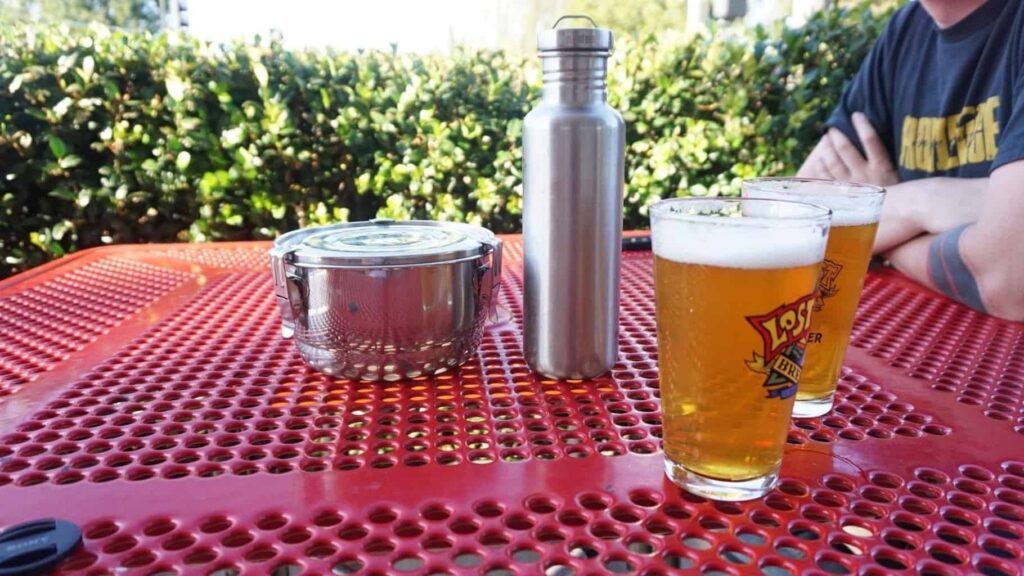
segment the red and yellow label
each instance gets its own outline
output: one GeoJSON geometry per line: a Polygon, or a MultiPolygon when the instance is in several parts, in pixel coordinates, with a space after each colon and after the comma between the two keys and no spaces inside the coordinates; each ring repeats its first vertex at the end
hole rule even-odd
{"type": "Polygon", "coordinates": [[[745,362],[751,370],[767,376],[763,386],[768,389],[767,397],[785,399],[795,395],[802,367],[807,336],[810,326],[810,316],[815,303],[815,294],[810,294],[792,303],[781,305],[765,315],[748,316],[746,319],[762,338],[763,346],[760,355],[755,350],[752,360],[745,362]]]}

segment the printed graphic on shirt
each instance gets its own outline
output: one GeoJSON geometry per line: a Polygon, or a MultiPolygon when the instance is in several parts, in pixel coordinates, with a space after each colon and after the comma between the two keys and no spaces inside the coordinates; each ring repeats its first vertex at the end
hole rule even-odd
{"type": "Polygon", "coordinates": [[[951,170],[960,166],[993,161],[997,152],[996,138],[1000,129],[995,110],[1000,106],[1000,97],[996,95],[975,106],[967,106],[959,113],[944,117],[922,117],[904,116],[899,163],[903,169],[930,172],[951,170]]]}

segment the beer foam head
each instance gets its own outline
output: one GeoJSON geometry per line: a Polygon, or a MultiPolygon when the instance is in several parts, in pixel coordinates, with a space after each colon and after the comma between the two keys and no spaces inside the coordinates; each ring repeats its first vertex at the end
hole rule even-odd
{"type": "Polygon", "coordinates": [[[827,237],[828,217],[825,209],[788,202],[751,203],[746,201],[709,199],[700,201],[672,200],[662,202],[651,208],[653,252],[658,256],[675,262],[734,268],[759,269],[776,269],[816,264],[823,259],[827,237]],[[742,208],[734,214],[724,215],[719,211],[730,208],[742,208]]]}
{"type": "Polygon", "coordinates": [[[836,181],[795,178],[759,178],[745,181],[743,185],[743,198],[784,199],[818,204],[832,210],[832,225],[839,227],[864,225],[879,222],[885,192],[883,188],[870,185],[836,181]]]}

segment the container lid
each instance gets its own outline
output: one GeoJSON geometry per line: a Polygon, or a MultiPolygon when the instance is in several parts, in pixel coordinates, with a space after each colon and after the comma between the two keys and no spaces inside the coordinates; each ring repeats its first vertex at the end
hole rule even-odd
{"type": "Polygon", "coordinates": [[[305,228],[294,230],[281,235],[276,238],[270,251],[271,255],[279,258],[289,251],[294,247],[300,244],[302,240],[310,236],[321,233],[328,230],[341,229],[351,225],[348,223],[335,224],[305,228]]]}
{"type": "Polygon", "coordinates": [[[411,265],[452,261],[481,255],[486,252],[495,240],[493,233],[480,227],[457,223],[426,221],[396,221],[388,219],[378,219],[367,222],[357,222],[303,230],[304,234],[286,240],[287,245],[279,248],[289,254],[289,262],[300,266],[319,267],[370,267],[411,265]]]}
{"type": "Polygon", "coordinates": [[[590,16],[580,15],[564,15],[557,20],[551,29],[538,33],[537,46],[540,52],[556,51],[597,52],[610,52],[613,47],[613,36],[611,30],[599,28],[590,16]],[[574,28],[557,28],[562,21],[571,19],[582,19],[590,23],[592,27],[574,28]]]}
{"type": "Polygon", "coordinates": [[[20,524],[9,528],[0,533],[0,576],[23,576],[44,574],[51,571],[82,543],[82,534],[78,526],[66,520],[52,519],[41,519],[20,524]]]}

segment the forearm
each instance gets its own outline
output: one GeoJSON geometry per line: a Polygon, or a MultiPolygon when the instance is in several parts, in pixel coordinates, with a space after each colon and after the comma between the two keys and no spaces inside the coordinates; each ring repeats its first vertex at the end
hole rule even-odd
{"type": "Polygon", "coordinates": [[[939,177],[910,181],[889,187],[874,248],[875,253],[887,252],[923,234],[938,234],[965,224],[973,223],[979,218],[987,192],[988,178],[967,179],[939,177]]]}
{"type": "Polygon", "coordinates": [[[1019,233],[1019,224],[1024,218],[1024,205],[1019,198],[1019,183],[1024,177],[1024,160],[993,171],[983,208],[978,210],[976,201],[965,201],[961,209],[965,212],[980,212],[975,223],[955,226],[938,234],[923,234],[886,252],[886,256],[895,267],[921,283],[952,298],[997,317],[1020,322],[1024,320],[1024,243],[1019,233]]]}
{"type": "Polygon", "coordinates": [[[928,260],[930,245],[937,235],[924,234],[904,243],[884,254],[885,259],[896,269],[931,289],[936,290],[935,285],[930,276],[928,266],[928,260]]]}
{"type": "Polygon", "coordinates": [[[963,262],[968,266],[971,279],[965,283],[963,278],[957,279],[953,264],[946,268],[935,263],[933,242],[939,241],[940,235],[923,235],[901,245],[885,254],[886,259],[898,270],[927,287],[992,315],[1014,321],[1024,321],[1024,301],[1021,296],[1024,287],[1021,283],[1019,265],[1014,269],[1010,258],[1001,258],[986,247],[981,248],[988,240],[981,237],[985,233],[970,225],[964,232],[964,236],[959,245],[963,262]],[[994,260],[999,265],[991,265],[994,260]]]}

